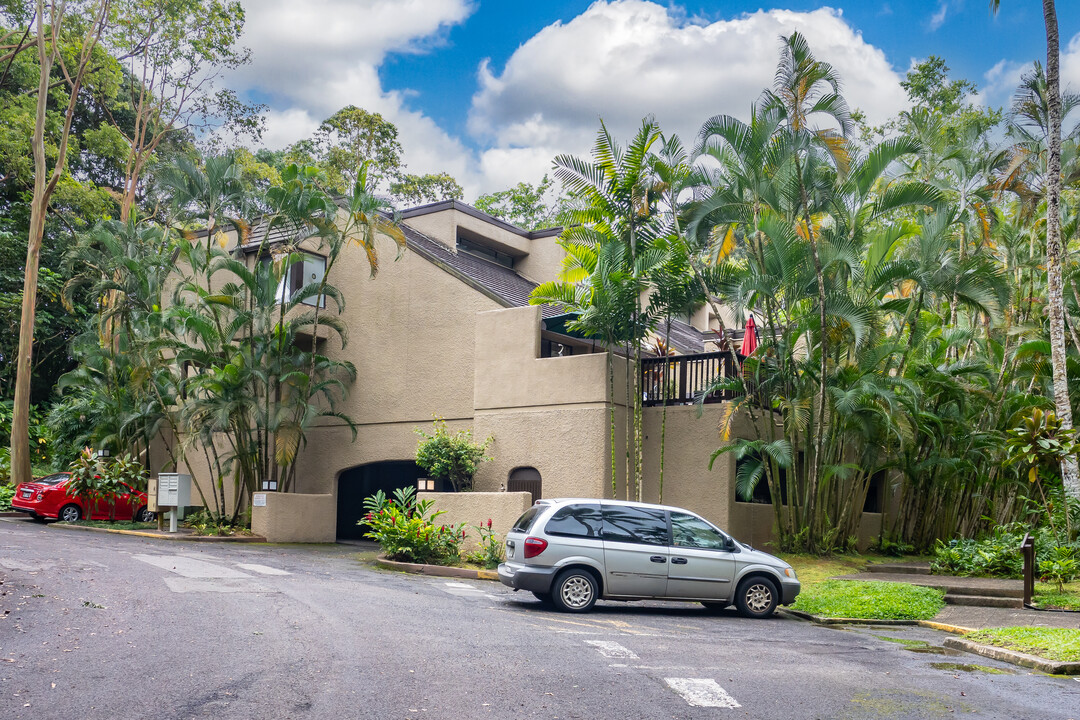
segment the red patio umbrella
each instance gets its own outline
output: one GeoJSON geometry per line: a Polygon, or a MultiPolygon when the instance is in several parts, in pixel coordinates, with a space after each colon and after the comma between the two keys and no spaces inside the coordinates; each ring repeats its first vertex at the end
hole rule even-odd
{"type": "Polygon", "coordinates": [[[749,316],[746,324],[744,338],[740,350],[740,354],[747,356],[751,355],[756,349],[758,345],[756,331],[756,325],[753,316],[749,316]]]}

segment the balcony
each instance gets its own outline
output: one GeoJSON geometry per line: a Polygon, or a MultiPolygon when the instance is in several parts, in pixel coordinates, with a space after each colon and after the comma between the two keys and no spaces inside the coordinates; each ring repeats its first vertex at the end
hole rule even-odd
{"type": "MultiPolygon", "coordinates": [[[[666,388],[666,405],[684,405],[696,403],[699,397],[718,376],[734,377],[738,375],[742,357],[726,351],[688,355],[648,358],[641,359],[641,380],[644,406],[658,406],[665,403],[665,384],[666,388]]],[[[725,390],[704,396],[704,403],[717,403],[732,399],[742,394],[731,390],[725,390]]]]}

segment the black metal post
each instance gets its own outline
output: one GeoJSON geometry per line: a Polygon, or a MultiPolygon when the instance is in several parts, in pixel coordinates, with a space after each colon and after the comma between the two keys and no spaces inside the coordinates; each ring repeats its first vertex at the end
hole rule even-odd
{"type": "Polygon", "coordinates": [[[1023,580],[1024,594],[1023,603],[1025,607],[1031,606],[1034,592],[1035,556],[1034,540],[1030,533],[1026,533],[1021,545],[1021,549],[1024,561],[1023,580]]]}

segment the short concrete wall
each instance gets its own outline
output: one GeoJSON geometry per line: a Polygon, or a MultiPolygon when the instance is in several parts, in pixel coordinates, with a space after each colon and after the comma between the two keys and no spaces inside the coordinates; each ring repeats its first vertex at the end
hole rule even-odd
{"type": "Polygon", "coordinates": [[[438,518],[438,522],[457,525],[463,523],[467,525],[467,536],[462,548],[466,553],[478,547],[479,536],[473,526],[487,523],[488,519],[492,519],[492,528],[499,538],[504,538],[514,522],[531,505],[531,494],[526,492],[476,492],[444,493],[420,492],[417,500],[434,500],[436,511],[444,509],[445,513],[438,518]]]}
{"type": "Polygon", "coordinates": [[[334,495],[328,494],[307,494],[267,492],[257,494],[252,507],[252,532],[265,538],[269,542],[292,543],[333,543],[336,539],[336,507],[334,495]],[[265,505],[260,505],[259,495],[265,497],[265,505]]]}

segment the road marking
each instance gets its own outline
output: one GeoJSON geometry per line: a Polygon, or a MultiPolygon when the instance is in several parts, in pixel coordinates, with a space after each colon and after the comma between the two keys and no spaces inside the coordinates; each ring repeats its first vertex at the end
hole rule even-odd
{"type": "Polygon", "coordinates": [[[595,647],[605,657],[614,658],[640,659],[637,655],[629,649],[614,641],[596,640],[587,640],[586,643],[595,647]]]}
{"type": "Polygon", "coordinates": [[[247,570],[265,575],[270,575],[281,576],[290,575],[291,573],[280,569],[258,564],[237,563],[236,566],[242,569],[247,570]]]}
{"type": "Polygon", "coordinates": [[[454,581],[446,582],[445,581],[445,585],[449,587],[464,588],[472,590],[476,590],[475,587],[468,584],[454,581]]]}
{"type": "Polygon", "coordinates": [[[185,577],[165,577],[164,581],[170,591],[177,593],[193,593],[197,592],[218,593],[241,593],[274,592],[249,580],[237,579],[205,579],[185,577]]]}
{"type": "Polygon", "coordinates": [[[134,555],[133,558],[146,563],[172,572],[187,578],[209,579],[214,578],[251,578],[251,576],[238,570],[217,565],[188,557],[173,555],[134,555]]]}
{"type": "Polygon", "coordinates": [[[664,678],[667,685],[686,700],[690,706],[704,707],[735,708],[741,707],[715,680],[709,679],[681,678],[664,678]]]}

